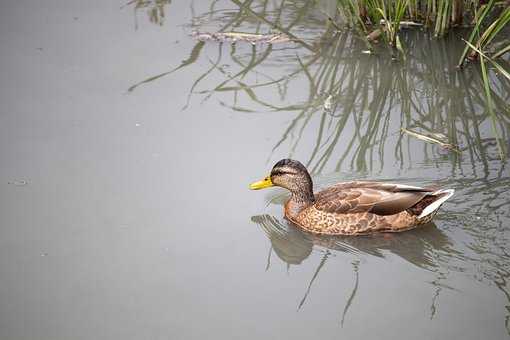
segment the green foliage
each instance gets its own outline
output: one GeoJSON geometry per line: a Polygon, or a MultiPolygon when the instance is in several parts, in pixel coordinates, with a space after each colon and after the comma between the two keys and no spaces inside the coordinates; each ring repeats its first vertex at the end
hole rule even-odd
{"type": "MultiPolygon", "coordinates": [[[[434,36],[443,36],[453,27],[461,25],[468,18],[474,19],[474,30],[469,42],[474,38],[484,22],[495,10],[501,7],[507,7],[504,12],[508,12],[508,4],[502,1],[491,0],[486,3],[478,0],[348,0],[337,0],[337,7],[349,26],[359,26],[366,34],[379,30],[384,31],[384,36],[389,44],[396,47],[400,23],[405,19],[407,24],[425,26],[434,32],[434,36]]],[[[500,20],[495,21],[484,38],[488,43],[508,22],[507,16],[503,16],[500,20]]],[[[381,34],[373,34],[377,38],[381,34]]]]}
{"type": "Polygon", "coordinates": [[[486,107],[493,120],[493,126],[501,158],[504,154],[503,145],[495,127],[495,117],[488,73],[492,71],[487,66],[488,62],[492,65],[494,71],[507,79],[510,77],[509,72],[495,60],[510,51],[510,41],[502,41],[496,49],[493,44],[497,37],[503,32],[510,21],[510,10],[509,1],[450,0],[337,0],[338,8],[341,13],[349,11],[349,25],[360,24],[369,41],[373,41],[382,35],[388,44],[398,50],[405,60],[405,55],[401,41],[398,35],[402,21],[407,20],[407,24],[420,24],[433,31],[435,37],[444,36],[452,27],[461,25],[466,18],[471,17],[472,30],[466,42],[466,46],[460,57],[457,66],[462,67],[466,59],[473,60],[479,59],[485,93],[486,107]]]}

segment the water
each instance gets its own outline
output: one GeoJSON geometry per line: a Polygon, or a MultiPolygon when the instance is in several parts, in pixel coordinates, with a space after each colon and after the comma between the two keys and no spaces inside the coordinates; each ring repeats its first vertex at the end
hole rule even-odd
{"type": "Polygon", "coordinates": [[[508,157],[510,84],[490,71],[496,116],[489,116],[477,66],[458,72],[454,67],[462,48],[457,31],[444,40],[423,39],[423,33],[408,31],[403,36],[406,60],[380,46],[371,55],[362,41],[346,31],[336,34],[325,26],[323,12],[331,13],[334,3],[287,2],[282,6],[268,2],[253,2],[253,13],[238,14],[238,7],[229,1],[155,1],[123,3],[27,0],[1,2],[0,117],[0,278],[0,339],[307,339],[314,338],[445,339],[503,339],[509,336],[509,185],[508,157]],[[275,161],[285,157],[300,159],[312,172],[317,188],[352,178],[391,180],[412,184],[439,184],[456,189],[456,195],[444,206],[432,226],[400,234],[350,238],[315,237],[296,230],[282,219],[283,191],[249,192],[247,184],[266,175],[275,161]],[[270,45],[200,43],[190,38],[191,31],[271,32],[266,21],[275,22],[299,38],[300,42],[270,45]],[[437,135],[460,147],[460,154],[402,133],[401,128],[437,135]]]}

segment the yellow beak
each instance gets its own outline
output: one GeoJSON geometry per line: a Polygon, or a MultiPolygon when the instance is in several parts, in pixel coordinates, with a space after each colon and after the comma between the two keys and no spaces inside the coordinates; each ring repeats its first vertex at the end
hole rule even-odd
{"type": "Polygon", "coordinates": [[[270,176],[268,176],[264,178],[264,179],[250,184],[250,189],[253,190],[257,190],[265,188],[274,186],[274,185],[271,180],[270,176]]]}

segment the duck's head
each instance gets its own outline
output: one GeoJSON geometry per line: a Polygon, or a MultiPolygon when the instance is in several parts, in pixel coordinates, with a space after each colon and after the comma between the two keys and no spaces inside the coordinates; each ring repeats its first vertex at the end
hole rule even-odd
{"type": "Polygon", "coordinates": [[[250,189],[257,190],[269,187],[276,186],[285,188],[292,192],[294,195],[304,197],[313,200],[313,185],[312,180],[305,166],[298,161],[290,159],[283,159],[276,163],[268,176],[261,180],[250,184],[250,189]]]}

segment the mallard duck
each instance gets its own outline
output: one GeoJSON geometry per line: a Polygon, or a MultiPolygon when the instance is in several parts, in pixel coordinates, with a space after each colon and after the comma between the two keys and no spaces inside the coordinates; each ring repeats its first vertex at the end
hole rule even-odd
{"type": "Polygon", "coordinates": [[[307,231],[318,234],[335,235],[359,235],[380,232],[399,232],[411,229],[429,222],[435,215],[442,204],[454,194],[454,189],[436,189],[371,181],[355,181],[339,183],[316,193],[313,192],[313,182],[305,166],[298,161],[284,158],[275,164],[270,174],[262,180],[251,184],[250,189],[256,190],[278,185],[291,191],[291,198],[285,203],[284,212],[285,217],[294,224],[307,231]]]}

